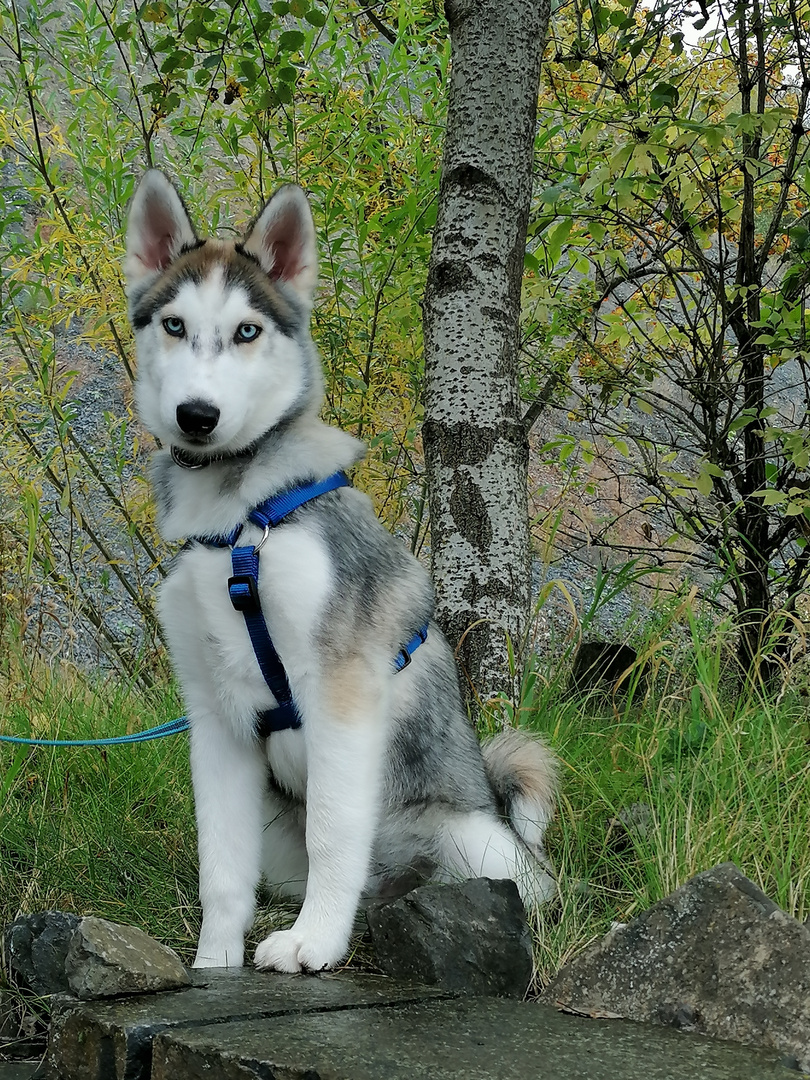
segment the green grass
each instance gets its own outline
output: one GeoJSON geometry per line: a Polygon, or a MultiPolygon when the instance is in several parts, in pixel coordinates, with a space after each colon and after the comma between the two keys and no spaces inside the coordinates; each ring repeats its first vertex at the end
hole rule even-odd
{"type": "Polygon", "coordinates": [[[704,638],[659,636],[635,643],[651,665],[647,688],[637,687],[630,698],[596,696],[572,699],[563,692],[564,678],[538,679],[530,711],[522,715],[522,723],[546,733],[563,764],[562,795],[557,819],[548,832],[548,848],[560,878],[560,906],[535,917],[538,978],[544,984],[563,962],[609,928],[613,921],[627,921],[698,873],[724,861],[732,861],[786,911],[803,920],[810,912],[810,727],[806,700],[794,687],[769,697],[758,687],[739,690],[729,672],[728,627],[704,638]]]}
{"type": "MultiPolygon", "coordinates": [[[[534,914],[538,985],[615,920],[627,921],[696,873],[730,859],[788,912],[804,919],[810,906],[810,727],[805,699],[793,692],[769,698],[754,688],[738,693],[726,675],[724,633],[700,641],[658,625],[655,637],[638,643],[652,666],[648,685],[627,698],[570,698],[564,693],[565,665],[556,664],[553,679],[540,670],[524,684],[524,705],[517,722],[544,731],[562,761],[563,784],[558,816],[549,833],[548,846],[560,880],[560,902],[534,914]],[[638,806],[636,825],[623,823],[623,812],[638,806]]],[[[199,924],[192,798],[185,735],[135,747],[19,750],[0,744],[0,922],[8,922],[19,912],[57,907],[139,925],[190,958],[199,924]]],[[[94,687],[78,677],[39,669],[6,685],[0,727],[6,733],[76,737],[109,735],[147,727],[178,715],[179,707],[171,690],[147,700],[108,681],[94,687]]],[[[289,908],[262,910],[253,937],[290,918],[289,908]]]]}
{"type": "MultiPolygon", "coordinates": [[[[57,908],[138,925],[189,955],[197,931],[196,860],[191,789],[185,734],[142,745],[104,748],[19,748],[0,743],[0,924],[10,922],[19,912],[57,908]]],[[[7,686],[0,719],[0,733],[35,737],[96,738],[143,729],[178,715],[179,705],[170,691],[149,701],[106,681],[94,686],[72,674],[58,674],[41,667],[35,671],[35,684],[7,686]]]]}

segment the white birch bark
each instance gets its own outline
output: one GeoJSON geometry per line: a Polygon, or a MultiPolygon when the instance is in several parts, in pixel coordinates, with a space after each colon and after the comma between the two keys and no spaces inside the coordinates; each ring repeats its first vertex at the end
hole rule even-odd
{"type": "Polygon", "coordinates": [[[426,374],[424,439],[431,519],[432,571],[437,593],[439,620],[459,658],[469,697],[472,689],[483,701],[497,690],[513,691],[507,668],[506,634],[520,653],[524,642],[530,607],[530,545],[527,502],[527,433],[521,418],[518,379],[520,292],[531,191],[534,136],[541,56],[549,22],[550,0],[446,0],[445,9],[451,31],[452,65],[438,210],[424,303],[424,325],[426,374]]]}

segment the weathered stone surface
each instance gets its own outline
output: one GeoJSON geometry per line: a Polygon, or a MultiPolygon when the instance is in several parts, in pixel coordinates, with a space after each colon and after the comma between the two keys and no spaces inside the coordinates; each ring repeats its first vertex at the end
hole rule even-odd
{"type": "Polygon", "coordinates": [[[72,936],[65,961],[65,968],[70,991],[83,1000],[132,994],[166,991],[189,986],[191,981],[188,972],[175,952],[135,927],[121,925],[94,917],[86,917],[80,921],[72,936]]]}
{"type": "Polygon", "coordinates": [[[449,990],[473,994],[524,997],[531,979],[533,967],[531,938],[523,906],[514,881],[480,878],[453,885],[424,885],[394,901],[370,906],[367,915],[378,963],[390,976],[442,987],[449,990]]]}
{"type": "Polygon", "coordinates": [[[772,1047],[810,1072],[810,933],[806,926],[784,913],[730,862],[701,873],[628,924],[617,928],[564,967],[542,994],[541,1000],[589,1015],[616,1015],[636,1020],[651,1021],[753,1045],[772,1047]]]}
{"type": "Polygon", "coordinates": [[[354,1009],[279,1017],[268,1023],[235,1022],[217,1027],[174,1029],[155,1038],[151,1080],[426,1080],[701,1080],[790,1080],[791,1074],[778,1065],[776,1054],[621,1021],[598,1021],[560,1014],[536,1004],[502,1000],[465,998],[382,1008],[354,1009]]]}
{"type": "Polygon", "coordinates": [[[7,969],[12,980],[19,986],[30,990],[39,997],[68,991],[68,985],[65,970],[65,960],[71,936],[81,919],[76,915],[59,911],[44,911],[20,916],[6,928],[4,936],[4,949],[7,969]]]}
{"type": "Polygon", "coordinates": [[[374,1006],[449,996],[436,989],[398,985],[384,976],[342,973],[306,977],[265,973],[250,969],[231,970],[207,969],[192,972],[194,986],[182,993],[148,995],[116,1001],[80,1002],[72,998],[55,998],[48,1057],[53,1076],[63,1080],[151,1080],[152,1039],[159,1032],[184,1027],[197,1028],[209,1025],[214,1032],[231,1020],[246,1021],[263,1030],[271,1018],[285,1015],[374,1006]]]}

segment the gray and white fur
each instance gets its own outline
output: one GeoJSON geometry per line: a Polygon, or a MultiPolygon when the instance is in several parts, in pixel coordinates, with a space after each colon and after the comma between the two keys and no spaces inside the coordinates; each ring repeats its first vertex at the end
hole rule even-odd
{"type": "MultiPolygon", "coordinates": [[[[369,896],[395,894],[425,880],[449,881],[478,876],[515,879],[528,906],[547,901],[556,891],[546,865],[542,838],[555,806],[556,761],[540,739],[510,729],[480,747],[461,704],[454,657],[432,617],[433,594],[425,570],[377,520],[367,497],[355,488],[341,488],[304,505],[270,533],[261,551],[259,589],[268,629],[287,672],[303,726],[261,739],[255,734],[255,716],[276,704],[256,663],[243,617],[229,601],[230,551],[192,543],[183,548],[161,590],[159,609],[191,723],[190,749],[198,833],[203,920],[195,966],[240,966],[262,875],[272,889],[303,901],[293,928],[270,934],[256,949],[258,967],[290,972],[331,968],[345,956],[357,908],[369,896]],[[405,669],[395,674],[392,658],[426,621],[430,632],[405,669]]],[[[320,363],[308,330],[318,264],[313,220],[304,193],[294,185],[281,188],[264,207],[240,243],[198,238],[176,188],[158,171],[149,171],[141,181],[130,208],[125,273],[138,362],[136,394],[141,420],[164,447],[155,454],[152,474],[160,529],[167,540],[228,533],[260,502],[286,488],[353,468],[365,452],[361,442],[319,420],[323,389],[320,363]]],[[[258,543],[262,533],[248,523],[239,544],[258,543]]]]}

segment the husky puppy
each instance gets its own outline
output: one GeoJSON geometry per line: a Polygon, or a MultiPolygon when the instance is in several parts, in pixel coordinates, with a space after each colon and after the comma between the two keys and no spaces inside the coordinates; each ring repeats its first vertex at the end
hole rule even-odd
{"type": "Polygon", "coordinates": [[[188,539],[161,590],[159,612],[188,710],[203,919],[195,966],[240,966],[261,875],[273,890],[304,901],[293,928],[270,934],[257,948],[254,961],[260,968],[291,972],[330,968],[345,956],[358,907],[367,897],[394,894],[426,880],[450,881],[479,876],[515,879],[527,904],[543,903],[556,893],[544,859],[543,836],[555,803],[556,761],[540,741],[517,731],[504,731],[481,749],[462,707],[453,652],[432,619],[433,599],[428,576],[414,557],[377,521],[368,497],[347,485],[311,500],[264,534],[246,515],[270,496],[353,467],[366,451],[353,436],[321,423],[322,373],[308,327],[316,282],[316,237],[307,199],[297,186],[284,186],[270,199],[240,242],[198,238],[179,194],[162,173],[150,170],[141,181],[130,208],[124,269],[138,364],[136,399],[142,421],[163,447],[154,456],[152,476],[161,533],[168,540],[188,539]],[[228,596],[232,552],[204,541],[242,524],[239,544],[261,545],[258,593],[270,637],[283,664],[302,725],[259,737],[255,718],[278,704],[261,673],[243,616],[228,596]],[[397,672],[392,659],[425,623],[428,637],[397,672]]]}

